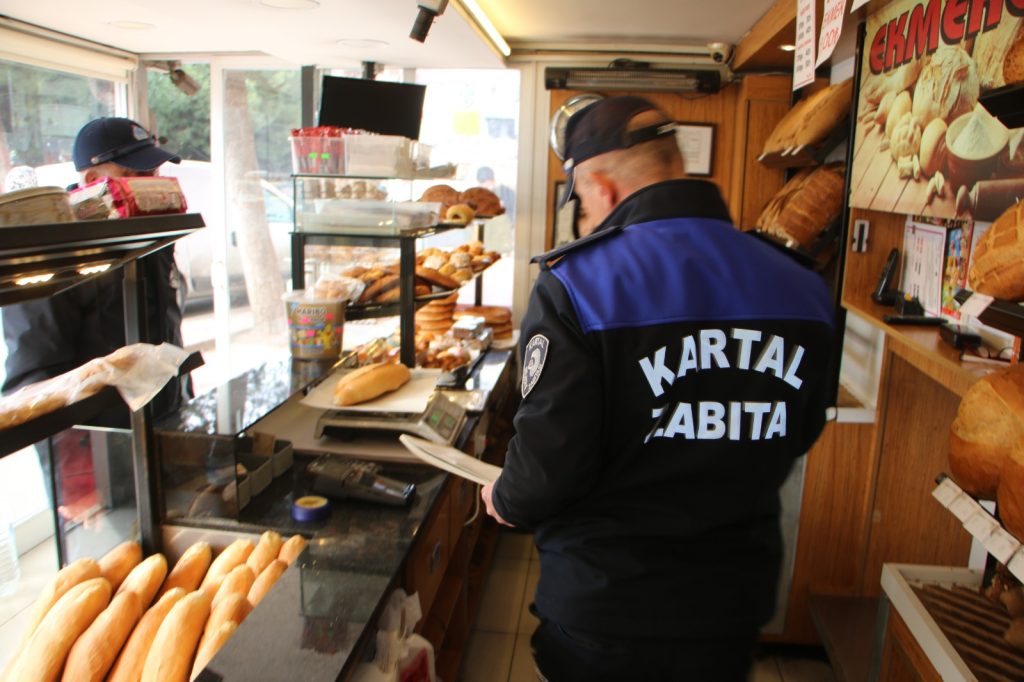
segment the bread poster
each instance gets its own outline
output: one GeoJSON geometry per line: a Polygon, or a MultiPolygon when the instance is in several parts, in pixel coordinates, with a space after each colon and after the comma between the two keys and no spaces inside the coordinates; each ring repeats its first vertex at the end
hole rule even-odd
{"type": "Polygon", "coordinates": [[[1024,0],[896,0],[868,17],[863,48],[850,203],[854,207],[897,213],[952,219],[993,220],[1024,194],[1024,129],[1009,130],[978,103],[980,94],[1024,79],[1024,0]]]}

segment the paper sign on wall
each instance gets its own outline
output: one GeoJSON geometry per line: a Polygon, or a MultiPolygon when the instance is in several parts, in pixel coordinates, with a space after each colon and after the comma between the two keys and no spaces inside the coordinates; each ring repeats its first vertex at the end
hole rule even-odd
{"type": "Polygon", "coordinates": [[[793,90],[796,90],[814,81],[815,59],[815,0],[798,0],[794,61],[793,90]]]}
{"type": "Polygon", "coordinates": [[[819,66],[830,57],[839,41],[842,32],[844,15],[845,0],[826,0],[825,2],[818,44],[818,54],[815,66],[819,66]]]}

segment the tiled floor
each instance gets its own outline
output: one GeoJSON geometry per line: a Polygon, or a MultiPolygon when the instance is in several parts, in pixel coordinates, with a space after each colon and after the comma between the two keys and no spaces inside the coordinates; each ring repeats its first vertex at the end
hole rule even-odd
{"type": "MultiPolygon", "coordinates": [[[[529,640],[537,622],[528,610],[539,574],[538,558],[530,535],[501,531],[493,564],[486,583],[477,619],[460,672],[459,682],[535,682],[537,678],[531,655],[529,640]]],[[[766,651],[756,662],[750,678],[750,682],[834,682],[835,678],[828,664],[816,658],[798,658],[766,651]]]]}

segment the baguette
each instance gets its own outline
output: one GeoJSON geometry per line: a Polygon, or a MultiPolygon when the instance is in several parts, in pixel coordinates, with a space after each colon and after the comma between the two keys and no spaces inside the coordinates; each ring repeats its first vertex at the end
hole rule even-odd
{"type": "Polygon", "coordinates": [[[112,669],[108,682],[140,682],[145,662],[158,629],[174,605],[188,594],[183,587],[175,587],[164,593],[153,606],[147,610],[131,634],[112,669]]]}
{"type": "Polygon", "coordinates": [[[294,563],[297,558],[305,548],[307,543],[304,537],[298,534],[293,536],[283,543],[277,558],[290,566],[294,563]]]}
{"type": "Polygon", "coordinates": [[[339,379],[334,390],[334,401],[337,405],[344,406],[354,405],[371,400],[383,394],[397,389],[409,381],[411,377],[408,367],[400,363],[379,363],[359,368],[346,374],[339,379]]]}
{"type": "Polygon", "coordinates": [[[210,613],[210,598],[202,591],[196,591],[187,595],[174,605],[158,629],[146,659],[142,676],[142,682],[186,682],[191,672],[194,654],[205,623],[210,613]]]}
{"type": "Polygon", "coordinates": [[[238,594],[247,595],[255,580],[256,575],[250,567],[246,564],[241,564],[232,569],[224,579],[212,600],[211,607],[213,609],[226,597],[232,594],[238,594]]]}
{"type": "Polygon", "coordinates": [[[127,575],[142,561],[142,553],[141,546],[136,541],[126,541],[111,550],[99,560],[99,565],[102,576],[107,579],[113,590],[117,590],[127,575]]]}
{"type": "Polygon", "coordinates": [[[205,626],[202,638],[204,640],[213,634],[223,624],[230,621],[239,626],[252,610],[252,606],[249,602],[246,594],[235,593],[225,597],[212,609],[211,614],[205,626]]]}
{"type": "Polygon", "coordinates": [[[78,638],[108,605],[112,591],[109,581],[101,577],[87,580],[72,587],[56,602],[43,619],[11,669],[6,679],[10,682],[51,682],[58,678],[69,651],[78,638]]]}
{"type": "Polygon", "coordinates": [[[167,574],[167,562],[163,554],[158,553],[150,556],[136,566],[128,575],[117,590],[117,594],[131,590],[139,596],[142,609],[148,609],[167,574]]]}
{"type": "Polygon", "coordinates": [[[240,564],[245,563],[255,546],[251,540],[239,538],[226,547],[212,562],[201,584],[200,589],[207,593],[211,600],[215,595],[221,583],[230,571],[240,564]]]}
{"type": "Polygon", "coordinates": [[[161,597],[173,588],[180,587],[184,588],[186,592],[194,591],[199,587],[209,568],[212,560],[212,551],[210,545],[205,542],[198,542],[189,547],[176,563],[166,579],[157,596],[161,597]]]}
{"type": "Polygon", "coordinates": [[[62,568],[57,574],[41,592],[37,598],[33,608],[26,628],[19,643],[10,659],[8,666],[0,676],[0,680],[6,680],[12,666],[17,660],[40,623],[56,602],[70,589],[86,580],[101,577],[100,568],[96,561],[90,558],[81,558],[62,568]]]}
{"type": "Polygon", "coordinates": [[[231,621],[227,621],[220,626],[210,637],[204,637],[198,648],[191,674],[190,680],[194,680],[233,634],[237,629],[238,625],[231,621]]]}
{"type": "Polygon", "coordinates": [[[246,563],[251,570],[254,579],[277,557],[281,549],[282,543],[282,538],[280,534],[274,531],[267,531],[262,534],[255,548],[248,558],[246,563]]]}
{"type": "Polygon", "coordinates": [[[73,645],[68,656],[62,679],[66,682],[100,682],[105,679],[119,652],[141,616],[143,608],[142,599],[137,592],[129,589],[118,593],[103,612],[98,616],[73,645]]]}
{"type": "Polygon", "coordinates": [[[257,577],[247,596],[248,600],[254,609],[266,595],[274,584],[289,566],[281,561],[275,560],[257,577]]]}

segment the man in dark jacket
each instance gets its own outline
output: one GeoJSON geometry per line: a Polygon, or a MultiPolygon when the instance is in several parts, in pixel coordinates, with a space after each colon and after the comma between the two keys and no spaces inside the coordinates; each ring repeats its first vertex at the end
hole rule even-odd
{"type": "MultiPolygon", "coordinates": [[[[59,375],[97,357],[103,357],[126,344],[122,271],[119,267],[50,298],[0,308],[7,355],[2,393],[7,394],[27,385],[59,375]]],[[[164,162],[180,163],[180,157],[158,147],[154,137],[139,124],[126,118],[110,117],[93,120],[80,130],[73,145],[73,160],[83,186],[101,177],[153,176],[164,162]]],[[[181,326],[182,314],[179,304],[178,289],[181,279],[175,265],[173,245],[139,260],[139,276],[145,280],[148,316],[144,323],[143,340],[156,344],[168,342],[182,347],[181,326]]],[[[91,462],[70,465],[66,460],[79,450],[80,435],[71,430],[57,435],[50,442],[37,445],[45,478],[50,478],[50,450],[62,471],[77,468],[91,478],[91,462]]],[[[191,393],[190,380],[173,377],[153,400],[154,415],[160,416],[176,410],[191,393]]],[[[94,426],[128,428],[130,421],[127,408],[117,407],[100,414],[89,423],[94,426]]],[[[111,475],[112,497],[119,502],[131,494],[132,478],[122,470],[111,475]]],[[[57,505],[74,507],[73,495],[58,493],[57,505]]],[[[127,458],[111,458],[110,467],[119,467],[127,458]]],[[[86,481],[81,487],[89,490],[94,482],[86,481]]],[[[67,230],[74,230],[74,223],[68,223],[67,230]]]]}
{"type": "Polygon", "coordinates": [[[671,120],[643,98],[617,97],[600,100],[571,118],[566,133],[568,185],[580,202],[580,240],[539,257],[542,266],[523,322],[521,402],[503,473],[481,492],[489,513],[500,522],[533,531],[542,567],[533,608],[541,623],[532,640],[538,671],[549,680],[746,680],[757,630],[772,616],[781,557],[778,492],[795,459],[807,452],[824,427],[832,365],[833,302],[823,281],[772,248],[734,228],[717,188],[709,182],[686,179],[671,120]]]}

